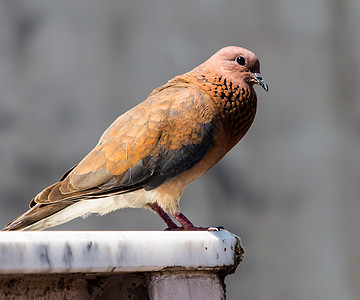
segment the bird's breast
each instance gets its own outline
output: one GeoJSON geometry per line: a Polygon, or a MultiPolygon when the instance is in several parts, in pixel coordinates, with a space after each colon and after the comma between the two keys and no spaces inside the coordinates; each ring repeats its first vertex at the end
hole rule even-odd
{"type": "Polygon", "coordinates": [[[246,87],[236,86],[222,77],[216,77],[208,78],[204,76],[199,76],[198,80],[203,83],[202,88],[208,92],[214,100],[218,109],[218,122],[221,122],[228,140],[229,150],[244,136],[249,129],[255,117],[256,112],[257,100],[256,94],[253,88],[248,86],[246,87]]]}
{"type": "Polygon", "coordinates": [[[225,131],[230,140],[231,148],[244,136],[249,129],[255,117],[257,100],[256,99],[256,94],[249,89],[241,88],[241,89],[230,92],[228,97],[224,92],[221,92],[220,97],[220,104],[221,118],[223,122],[225,131]]]}

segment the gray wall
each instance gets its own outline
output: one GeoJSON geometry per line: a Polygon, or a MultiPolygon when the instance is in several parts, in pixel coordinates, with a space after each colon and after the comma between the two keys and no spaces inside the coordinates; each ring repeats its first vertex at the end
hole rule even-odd
{"type": "MultiPolygon", "coordinates": [[[[43,188],[59,179],[62,173],[75,164],[95,145],[101,134],[116,117],[146,98],[149,93],[175,75],[186,72],[226,45],[239,45],[253,50],[260,58],[263,76],[270,86],[269,94],[257,87],[259,101],[257,118],[248,134],[219,165],[188,187],[181,201],[183,212],[198,226],[222,225],[240,236],[247,251],[245,260],[236,273],[227,279],[228,299],[360,299],[360,293],[360,232],[360,117],[360,50],[360,2],[355,0],[302,1],[252,0],[114,1],[72,1],[2,0],[0,5],[0,153],[1,227],[27,209],[28,201],[43,188]]],[[[56,229],[117,230],[160,230],[165,227],[160,218],[144,210],[127,209],[102,217],[93,216],[73,221],[56,229]]]]}

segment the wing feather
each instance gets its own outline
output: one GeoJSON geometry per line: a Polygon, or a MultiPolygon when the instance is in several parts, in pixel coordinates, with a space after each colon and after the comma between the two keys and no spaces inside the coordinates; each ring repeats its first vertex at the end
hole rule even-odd
{"type": "Polygon", "coordinates": [[[37,203],[45,204],[72,199],[79,199],[110,195],[117,193],[121,193],[139,188],[152,189],[190,169],[202,160],[214,143],[212,114],[208,113],[216,107],[208,107],[213,103],[204,93],[184,83],[177,83],[161,89],[154,93],[145,101],[118,118],[104,133],[96,146],[78,165],[66,172],[59,182],[47,188],[33,199],[31,205],[33,206],[37,203]]]}

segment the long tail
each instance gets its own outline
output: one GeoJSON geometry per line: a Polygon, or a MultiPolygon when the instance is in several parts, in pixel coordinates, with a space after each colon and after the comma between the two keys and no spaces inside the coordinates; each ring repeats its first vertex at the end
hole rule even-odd
{"type": "Polygon", "coordinates": [[[41,230],[58,225],[66,222],[76,217],[77,216],[72,216],[68,218],[60,217],[62,218],[56,218],[56,215],[74,203],[74,201],[61,201],[61,202],[46,204],[37,204],[25,213],[14,220],[7,225],[3,230],[4,231],[29,230],[41,230]]]}
{"type": "MultiPolygon", "coordinates": [[[[2,231],[23,230],[41,230],[59,225],[67,222],[78,217],[83,217],[93,213],[104,215],[108,213],[121,208],[132,207],[147,208],[148,198],[145,190],[138,187],[122,192],[116,191],[108,194],[100,193],[93,195],[87,195],[79,196],[48,203],[37,203],[33,200],[30,205],[31,208],[6,226],[2,231]]],[[[44,192],[49,191],[46,188],[44,192]]]]}

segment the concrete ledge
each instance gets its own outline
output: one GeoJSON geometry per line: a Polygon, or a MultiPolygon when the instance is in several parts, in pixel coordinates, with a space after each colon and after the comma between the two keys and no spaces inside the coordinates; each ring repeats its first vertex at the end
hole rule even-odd
{"type": "Polygon", "coordinates": [[[112,231],[87,232],[83,231],[9,232],[0,232],[0,298],[27,298],[46,297],[53,299],[113,299],[225,299],[224,279],[227,274],[234,272],[241,260],[244,252],[238,237],[224,230],[217,232],[185,232],[145,231],[141,232],[133,231],[126,232],[112,231]]]}

